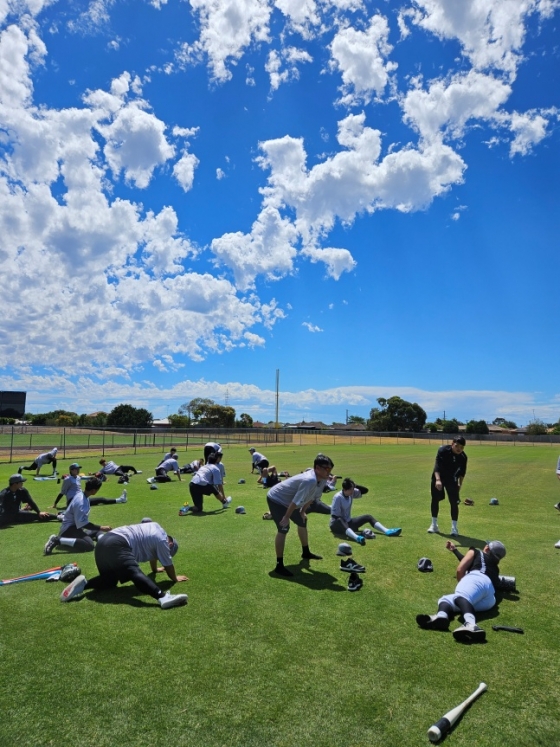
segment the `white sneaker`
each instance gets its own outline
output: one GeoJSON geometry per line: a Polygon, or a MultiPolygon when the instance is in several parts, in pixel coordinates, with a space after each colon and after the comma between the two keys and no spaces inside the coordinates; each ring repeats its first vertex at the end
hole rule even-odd
{"type": "Polygon", "coordinates": [[[450,535],[455,537],[459,536],[459,533],[457,527],[453,527],[453,525],[451,528],[450,535]]]}
{"type": "Polygon", "coordinates": [[[87,583],[86,577],[83,574],[76,577],[63,591],[60,596],[60,602],[67,602],[79,595],[82,594],[87,583]]]}
{"type": "Polygon", "coordinates": [[[439,528],[437,524],[431,524],[427,531],[429,533],[439,533],[439,528]]]}
{"type": "Polygon", "coordinates": [[[188,594],[181,594],[173,595],[168,592],[164,596],[159,599],[159,603],[162,609],[170,608],[176,606],[182,606],[187,604],[188,600],[188,594]]]}
{"type": "Polygon", "coordinates": [[[228,496],[223,503],[223,506],[226,507],[230,505],[232,501],[232,497],[230,496],[228,496]]]}
{"type": "Polygon", "coordinates": [[[117,503],[126,503],[127,501],[127,491],[128,490],[124,489],[121,496],[118,498],[116,500],[117,503]]]}
{"type": "Polygon", "coordinates": [[[138,470],[137,469],[136,474],[142,474],[142,470],[138,470]]]}
{"type": "Polygon", "coordinates": [[[154,483],[155,479],[154,477],[149,477],[151,478],[147,478],[146,482],[152,484],[154,483]]]}
{"type": "Polygon", "coordinates": [[[555,544],[555,548],[556,548],[560,549],[560,540],[555,544]]]}

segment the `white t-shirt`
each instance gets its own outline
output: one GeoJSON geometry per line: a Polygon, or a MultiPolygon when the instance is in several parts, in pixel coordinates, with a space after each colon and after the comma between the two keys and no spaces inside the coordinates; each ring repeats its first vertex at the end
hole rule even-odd
{"type": "Polygon", "coordinates": [[[110,532],[116,534],[124,538],[128,543],[137,562],[147,562],[153,559],[157,559],[165,568],[173,564],[165,530],[155,522],[118,527],[110,532]]]}
{"type": "Polygon", "coordinates": [[[222,475],[217,465],[212,464],[208,464],[203,466],[196,472],[191,481],[193,484],[206,485],[222,485],[222,475]]]}
{"type": "Polygon", "coordinates": [[[81,490],[81,479],[80,475],[72,476],[74,475],[69,475],[64,478],[61,486],[60,493],[66,497],[67,505],[69,504],[77,493],[77,492],[81,490]]]}
{"type": "Polygon", "coordinates": [[[80,529],[89,523],[90,502],[86,495],[80,489],[65,510],[64,517],[59,534],[63,534],[68,529],[73,526],[80,529]]]}
{"type": "Polygon", "coordinates": [[[50,452],[40,454],[35,460],[38,467],[40,467],[45,464],[51,462],[51,457],[55,458],[58,450],[55,446],[50,452]]]}
{"type": "Polygon", "coordinates": [[[337,519],[341,519],[348,524],[351,517],[351,512],[353,500],[361,497],[361,493],[356,487],[349,496],[345,496],[342,490],[335,494],[331,507],[331,514],[330,525],[332,526],[337,519]]]}
{"type": "Polygon", "coordinates": [[[318,480],[315,471],[311,469],[280,482],[271,488],[267,495],[272,501],[288,507],[292,501],[299,508],[321,496],[327,480],[318,480]]]}
{"type": "Polygon", "coordinates": [[[157,470],[164,469],[166,473],[170,471],[178,472],[180,468],[178,463],[176,459],[170,459],[172,458],[164,460],[161,464],[158,465],[157,470]]]}
{"type": "Polygon", "coordinates": [[[111,461],[109,461],[104,465],[102,466],[100,471],[102,474],[106,474],[108,475],[113,474],[117,471],[118,467],[118,466],[115,462],[111,461]]]}
{"type": "Polygon", "coordinates": [[[262,454],[260,453],[255,451],[252,455],[252,459],[253,465],[257,464],[261,461],[267,458],[262,454]]]}

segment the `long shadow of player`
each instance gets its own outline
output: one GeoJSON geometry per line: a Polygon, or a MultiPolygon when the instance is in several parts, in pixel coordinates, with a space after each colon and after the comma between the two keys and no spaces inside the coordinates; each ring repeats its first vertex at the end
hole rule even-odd
{"type": "Polygon", "coordinates": [[[346,587],[340,585],[337,578],[331,574],[323,571],[316,570],[309,565],[309,561],[302,560],[300,564],[286,567],[292,571],[294,575],[289,577],[279,575],[272,571],[267,574],[273,579],[287,582],[296,583],[306,587],[312,590],[327,590],[337,592],[342,591],[346,591],[346,587]]]}

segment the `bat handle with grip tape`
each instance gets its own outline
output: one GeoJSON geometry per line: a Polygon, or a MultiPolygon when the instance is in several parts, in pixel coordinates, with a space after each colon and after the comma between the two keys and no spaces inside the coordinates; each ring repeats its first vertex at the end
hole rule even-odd
{"type": "Polygon", "coordinates": [[[443,735],[449,731],[451,725],[449,720],[443,716],[436,724],[432,725],[428,731],[428,736],[430,741],[434,742],[439,741],[443,735]]]}
{"type": "Polygon", "coordinates": [[[524,634],[524,629],[519,627],[515,627],[502,625],[493,625],[492,628],[493,630],[497,631],[501,630],[520,634],[524,634]]]}

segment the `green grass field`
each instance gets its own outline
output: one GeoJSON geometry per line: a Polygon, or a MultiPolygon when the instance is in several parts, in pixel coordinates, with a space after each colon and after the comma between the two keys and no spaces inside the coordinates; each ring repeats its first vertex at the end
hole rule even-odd
{"type": "MultiPolygon", "coordinates": [[[[150,490],[145,481],[156,463],[154,456],[121,457],[145,472],[130,481],[128,504],[92,508],[92,521],[119,526],[151,515],[181,542],[175,568],[191,580],[173,588],[189,594],[189,606],[162,611],[151,598],[138,594],[132,585],[64,605],[58,601],[63,585],[38,581],[0,588],[1,746],[162,747],[369,747],[373,745],[415,746],[428,744],[426,729],[485,680],[489,687],[444,742],[451,747],[551,747],[559,743],[558,642],[560,635],[558,580],[560,515],[553,506],[560,498],[560,483],[555,477],[556,452],[551,449],[468,447],[469,469],[461,497],[474,498],[474,507],[461,507],[459,543],[465,547],[500,538],[509,549],[500,571],[517,577],[519,592],[479,619],[489,638],[485,645],[460,645],[447,633],[419,630],[414,615],[435,610],[438,597],[454,589],[456,560],[444,547],[446,537],[426,534],[430,516],[429,480],[437,447],[420,445],[326,447],[338,474],[352,476],[371,491],[354,505],[354,514],[370,512],[386,525],[403,527],[401,538],[379,537],[354,551],[356,559],[367,567],[362,591],[349,593],[335,553],[338,542],[328,531],[328,517],[312,514],[309,521],[310,548],[325,558],[303,565],[296,530],[287,538],[285,562],[296,574],[288,580],[269,575],[275,563],[273,522],[262,521],[267,495],[250,474],[250,456],[245,448],[226,448],[227,492],[233,496],[232,508],[223,511],[215,499],[205,498],[206,515],[178,517],[179,508],[188,497],[188,479],[150,490]],[[415,567],[421,555],[433,559],[434,574],[420,574],[415,567]],[[491,631],[496,622],[525,628],[525,635],[491,631]],[[236,515],[233,507],[243,504],[248,514],[236,515]],[[499,497],[500,506],[489,506],[491,496],[499,497]]],[[[95,574],[94,554],[42,556],[43,544],[58,524],[11,527],[0,532],[0,576],[10,578],[76,559],[86,576],[95,574]]],[[[264,451],[278,467],[294,473],[311,465],[317,447],[277,446],[264,451]]],[[[57,483],[33,482],[30,472],[27,486],[42,510],[53,504],[57,483]]],[[[118,497],[121,488],[112,477],[101,492],[106,497],[118,497]]],[[[451,528],[447,501],[439,514],[442,533],[451,528]]],[[[96,468],[98,455],[79,460],[86,471],[96,468]]],[[[0,484],[5,484],[14,467],[0,465],[0,484]]]]}

